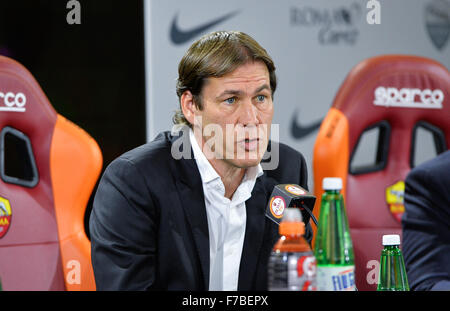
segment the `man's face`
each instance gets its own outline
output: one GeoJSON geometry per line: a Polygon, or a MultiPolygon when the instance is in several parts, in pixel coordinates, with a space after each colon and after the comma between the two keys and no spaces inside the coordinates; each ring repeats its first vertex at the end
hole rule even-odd
{"type": "Polygon", "coordinates": [[[268,69],[263,62],[258,61],[245,64],[228,74],[218,78],[212,77],[208,79],[203,87],[201,95],[203,109],[195,111],[194,131],[199,139],[199,131],[201,130],[203,142],[203,150],[206,155],[235,167],[244,168],[257,165],[261,160],[267,147],[273,113],[273,107],[268,69]],[[208,147],[212,152],[204,151],[208,147]]]}

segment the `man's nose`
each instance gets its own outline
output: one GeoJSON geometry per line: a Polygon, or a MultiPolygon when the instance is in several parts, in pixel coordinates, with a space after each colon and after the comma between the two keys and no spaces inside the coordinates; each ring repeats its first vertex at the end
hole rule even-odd
{"type": "Polygon", "coordinates": [[[239,123],[243,125],[244,126],[255,125],[259,123],[258,117],[258,113],[257,109],[250,99],[246,100],[245,100],[240,108],[239,123]]]}

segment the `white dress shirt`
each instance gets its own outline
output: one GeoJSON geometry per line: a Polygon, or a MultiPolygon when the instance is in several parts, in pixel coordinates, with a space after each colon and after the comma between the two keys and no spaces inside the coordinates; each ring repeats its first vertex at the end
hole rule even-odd
{"type": "Polygon", "coordinates": [[[246,221],[246,210],[245,201],[249,199],[257,178],[264,173],[260,164],[256,166],[248,168],[241,183],[233,195],[231,200],[225,197],[225,188],[221,178],[212,166],[200,148],[192,130],[190,130],[190,140],[197,165],[201,176],[205,202],[208,223],[210,252],[210,263],[209,290],[215,290],[236,291],[238,286],[239,269],[245,235],[246,221]]]}

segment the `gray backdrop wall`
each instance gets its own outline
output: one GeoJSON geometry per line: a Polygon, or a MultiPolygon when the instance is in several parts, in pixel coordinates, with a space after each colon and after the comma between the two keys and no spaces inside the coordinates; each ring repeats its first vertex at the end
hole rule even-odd
{"type": "Polygon", "coordinates": [[[310,186],[313,190],[312,169],[312,152],[319,125],[330,107],[337,91],[351,68],[366,58],[382,54],[410,54],[428,57],[438,61],[449,69],[450,63],[450,46],[449,42],[450,24],[450,2],[446,0],[380,0],[381,6],[380,24],[369,24],[366,16],[372,9],[367,7],[368,0],[279,0],[234,0],[222,1],[200,0],[183,1],[171,0],[144,0],[145,15],[146,97],[147,141],[152,140],[158,132],[171,129],[173,112],[178,106],[178,99],[175,93],[175,84],[178,62],[189,46],[203,34],[218,30],[240,30],[254,37],[269,53],[275,61],[279,83],[275,98],[275,112],[273,122],[279,124],[280,140],[302,152],[308,161],[310,186]]]}

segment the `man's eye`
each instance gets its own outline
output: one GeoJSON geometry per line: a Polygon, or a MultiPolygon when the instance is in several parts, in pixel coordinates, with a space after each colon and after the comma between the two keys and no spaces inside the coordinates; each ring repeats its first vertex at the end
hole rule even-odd
{"type": "Polygon", "coordinates": [[[231,98],[229,98],[225,100],[225,103],[230,104],[234,104],[236,99],[233,97],[231,98]]]}
{"type": "Polygon", "coordinates": [[[264,95],[258,95],[256,99],[257,99],[258,102],[263,102],[266,98],[266,96],[264,95]]]}

